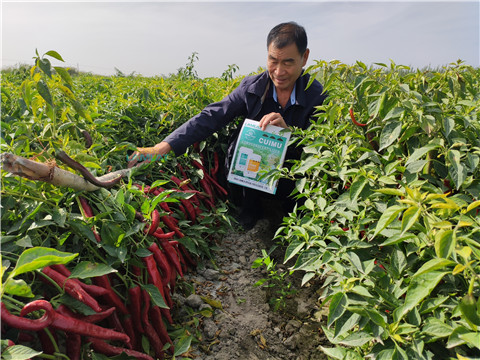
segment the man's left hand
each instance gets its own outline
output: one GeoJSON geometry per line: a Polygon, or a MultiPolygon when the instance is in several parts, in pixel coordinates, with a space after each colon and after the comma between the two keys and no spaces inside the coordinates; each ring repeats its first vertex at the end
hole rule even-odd
{"type": "Polygon", "coordinates": [[[259,125],[264,132],[267,126],[268,125],[273,125],[287,129],[289,127],[288,126],[285,121],[281,115],[282,114],[272,112],[262,117],[262,118],[259,123],[259,125]]]}

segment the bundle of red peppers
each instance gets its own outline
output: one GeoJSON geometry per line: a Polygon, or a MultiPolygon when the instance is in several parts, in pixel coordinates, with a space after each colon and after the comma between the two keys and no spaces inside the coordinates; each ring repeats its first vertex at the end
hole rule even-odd
{"type": "MultiPolygon", "coordinates": [[[[145,223],[144,230],[152,242],[148,248],[150,255],[141,258],[143,266],[131,266],[135,279],[125,296],[119,296],[115,290],[115,273],[91,278],[92,283],[88,284],[76,278],[70,278],[71,272],[65,265],[55,265],[47,266],[42,269],[42,278],[47,284],[60,287],[65,293],[92,309],[93,315],[83,315],[62,304],[55,309],[48,300],[36,300],[25,304],[18,315],[13,314],[2,301],[1,306],[1,324],[19,330],[18,340],[24,342],[35,341],[35,334],[45,354],[54,354],[60,352],[57,341],[60,330],[65,344],[65,354],[72,360],[81,360],[82,348],[86,343],[96,352],[109,356],[114,356],[123,353],[137,359],[164,359],[166,351],[174,354],[174,346],[167,330],[168,324],[174,324],[170,311],[174,305],[172,298],[178,276],[182,277],[187,269],[196,267],[196,260],[177,239],[184,237],[178,222],[167,202],[158,203],[161,210],[153,209],[148,224],[141,213],[137,212],[136,219],[145,223]],[[150,293],[145,289],[145,282],[155,287],[161,295],[166,306],[159,306],[152,302],[150,293]],[[146,354],[142,342],[147,337],[152,354],[146,354]]],[[[181,165],[177,165],[183,180],[173,175],[169,178],[178,186],[177,191],[192,194],[188,200],[181,199],[178,207],[193,224],[202,214],[201,208],[215,209],[215,198],[227,196],[227,191],[215,180],[218,169],[218,158],[215,153],[214,165],[210,172],[198,161],[192,160],[192,164],[195,168],[203,170],[204,176],[198,183],[201,187],[199,191],[193,187],[181,165]]],[[[160,194],[165,189],[143,185],[135,185],[144,192],[145,196],[160,194]]],[[[94,213],[87,200],[80,196],[80,203],[85,217],[93,217],[94,213]]],[[[102,242],[100,235],[92,228],[97,241],[102,242]]]]}

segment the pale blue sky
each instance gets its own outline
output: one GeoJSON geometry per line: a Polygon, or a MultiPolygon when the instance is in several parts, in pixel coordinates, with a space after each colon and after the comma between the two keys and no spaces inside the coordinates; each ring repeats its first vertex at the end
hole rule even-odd
{"type": "Polygon", "coordinates": [[[306,27],[311,51],[309,65],[315,60],[338,60],[350,64],[358,60],[368,64],[389,61],[418,68],[442,66],[460,59],[473,66],[480,66],[479,34],[480,10],[479,1],[458,1],[394,2],[385,0],[374,2],[357,1],[249,2],[114,2],[40,2],[2,1],[2,67],[22,63],[31,63],[36,47],[41,54],[53,49],[61,54],[69,66],[101,74],[115,74],[115,67],[127,74],[132,72],[148,76],[174,73],[185,64],[192,53],[197,51],[199,58],[195,66],[200,76],[219,76],[231,64],[238,64],[240,74],[247,74],[266,64],[266,35],[271,28],[281,22],[293,20],[306,27]]]}

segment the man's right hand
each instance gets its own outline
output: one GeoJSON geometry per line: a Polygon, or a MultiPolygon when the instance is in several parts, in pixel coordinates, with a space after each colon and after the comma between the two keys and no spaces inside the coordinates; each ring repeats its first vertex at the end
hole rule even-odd
{"type": "Polygon", "coordinates": [[[172,149],[170,145],[167,142],[163,141],[159,143],[152,147],[138,148],[136,152],[132,154],[131,159],[126,167],[130,168],[136,165],[139,160],[149,162],[153,159],[155,155],[162,156],[168,154],[172,149]]]}

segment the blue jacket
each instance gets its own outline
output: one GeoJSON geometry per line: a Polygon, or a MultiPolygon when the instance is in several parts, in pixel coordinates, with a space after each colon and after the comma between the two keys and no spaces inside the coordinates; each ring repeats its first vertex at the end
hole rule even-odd
{"type": "Polygon", "coordinates": [[[306,129],[310,124],[310,120],[314,111],[315,107],[322,104],[326,96],[323,91],[322,85],[317,81],[313,81],[309,88],[305,90],[311,75],[305,74],[299,77],[296,82],[296,101],[282,110],[273,98],[273,85],[266,71],[258,75],[247,76],[233,92],[220,101],[207,106],[198,114],[183,124],[164,139],[170,145],[177,156],[183,154],[189,146],[196,142],[204,140],[211,135],[224,127],[238,117],[243,117],[259,121],[264,115],[273,112],[281,113],[287,125],[306,129]]]}

